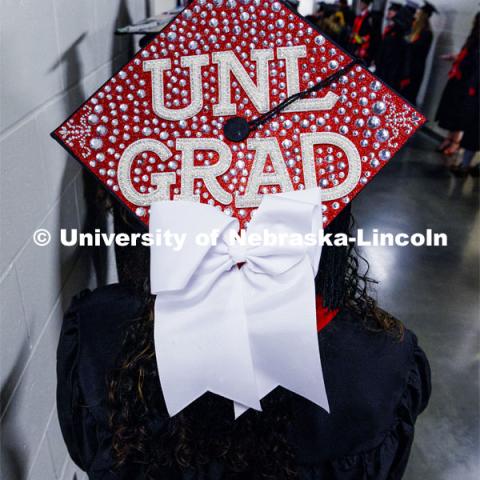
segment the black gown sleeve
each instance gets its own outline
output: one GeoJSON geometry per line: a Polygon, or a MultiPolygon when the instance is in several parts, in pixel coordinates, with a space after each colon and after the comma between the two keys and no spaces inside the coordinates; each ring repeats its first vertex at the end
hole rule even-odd
{"type": "Polygon", "coordinates": [[[111,436],[108,424],[108,413],[105,400],[107,396],[107,374],[114,366],[127,324],[137,316],[141,309],[141,304],[130,292],[119,285],[113,285],[91,292],[87,290],[74,297],[70,307],[65,313],[57,350],[57,408],[60,426],[69,454],[78,467],[87,472],[90,480],[115,480],[137,478],[126,471],[115,471],[111,453],[111,436]]]}
{"type": "Polygon", "coordinates": [[[69,454],[78,467],[86,471],[92,462],[98,447],[96,436],[96,423],[88,407],[79,383],[78,367],[79,363],[79,340],[78,305],[87,292],[83,292],[74,298],[64,317],[57,352],[57,403],[58,415],[61,429],[69,454]]]}

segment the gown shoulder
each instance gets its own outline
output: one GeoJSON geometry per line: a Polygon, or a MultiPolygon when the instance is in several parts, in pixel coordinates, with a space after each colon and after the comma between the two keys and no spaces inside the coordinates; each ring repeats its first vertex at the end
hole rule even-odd
{"type": "Polygon", "coordinates": [[[414,428],[417,417],[427,406],[431,392],[431,374],[427,357],[420,347],[414,333],[406,328],[401,340],[387,333],[375,331],[367,326],[350,311],[343,311],[318,335],[326,386],[331,407],[330,415],[307,402],[298,400],[302,413],[298,418],[294,442],[298,449],[297,457],[302,467],[302,479],[319,480],[326,478],[334,480],[369,478],[377,480],[400,479],[405,471],[414,437],[414,428]]]}

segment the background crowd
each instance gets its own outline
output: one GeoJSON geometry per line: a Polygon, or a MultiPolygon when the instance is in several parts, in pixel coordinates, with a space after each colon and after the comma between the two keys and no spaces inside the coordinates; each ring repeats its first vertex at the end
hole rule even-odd
{"type": "MultiPolygon", "coordinates": [[[[358,0],[353,8],[347,0],[338,0],[336,4],[321,2],[316,5],[316,11],[308,18],[340,45],[364,61],[366,65],[388,84],[415,105],[424,79],[427,60],[432,46],[434,35],[430,21],[431,17],[439,13],[434,4],[426,1],[421,5],[411,0],[406,0],[405,3],[390,2],[384,11],[373,9],[373,0],[358,0]]],[[[472,28],[460,52],[455,52],[442,56],[442,60],[452,62],[447,84],[439,104],[435,119],[440,127],[449,133],[437,148],[447,156],[456,158],[448,167],[456,176],[479,176],[479,166],[472,167],[475,154],[480,150],[479,97],[480,82],[479,65],[480,46],[479,25],[480,14],[476,13],[472,28]],[[457,155],[463,150],[463,155],[457,155]]]]}

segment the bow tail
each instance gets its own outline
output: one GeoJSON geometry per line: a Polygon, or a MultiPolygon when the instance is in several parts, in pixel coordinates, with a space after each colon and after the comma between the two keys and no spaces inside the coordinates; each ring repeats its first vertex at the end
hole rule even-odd
{"type": "Polygon", "coordinates": [[[311,266],[306,257],[301,262],[279,275],[270,275],[247,271],[245,275],[246,303],[249,333],[254,364],[257,374],[257,384],[261,399],[279,385],[298,394],[322,407],[329,413],[329,406],[324,381],[317,335],[314,278],[311,266]]]}
{"type": "Polygon", "coordinates": [[[158,293],[155,303],[155,322],[154,329],[155,349],[159,375],[167,409],[171,417],[208,391],[218,394],[253,409],[261,410],[249,342],[242,292],[241,278],[237,269],[224,272],[207,284],[204,276],[200,275],[192,279],[188,289],[178,292],[158,293]]]}

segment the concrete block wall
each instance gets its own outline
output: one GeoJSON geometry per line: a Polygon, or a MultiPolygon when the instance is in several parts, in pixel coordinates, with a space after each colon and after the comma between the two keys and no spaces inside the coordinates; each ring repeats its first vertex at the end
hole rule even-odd
{"type": "MultiPolygon", "coordinates": [[[[87,287],[94,287],[97,282],[89,255],[72,248],[61,248],[58,241],[59,228],[82,228],[87,218],[82,170],[48,135],[56,127],[128,59],[134,39],[130,37],[113,37],[115,26],[144,18],[147,11],[147,0],[1,0],[0,31],[0,206],[0,302],[1,472],[1,480],[68,480],[85,478],[68,457],[58,424],[55,401],[55,354],[63,313],[73,294],[87,287]],[[33,231],[46,227],[53,235],[48,247],[37,247],[32,240],[33,231]]],[[[109,251],[105,260],[110,266],[107,282],[115,280],[113,253],[109,251]]]]}

